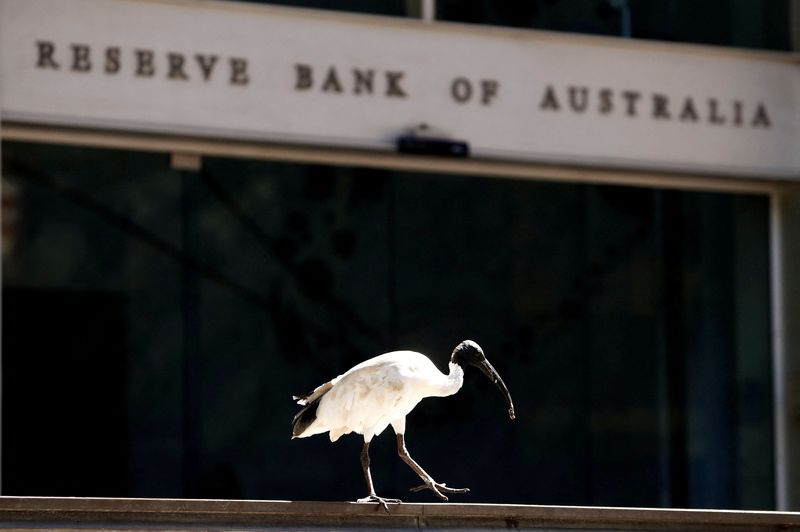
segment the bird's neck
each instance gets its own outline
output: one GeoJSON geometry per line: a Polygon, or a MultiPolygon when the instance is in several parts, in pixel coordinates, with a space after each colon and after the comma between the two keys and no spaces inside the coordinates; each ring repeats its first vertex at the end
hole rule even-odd
{"type": "Polygon", "coordinates": [[[452,395],[459,391],[463,384],[464,371],[460,365],[450,361],[449,366],[449,374],[445,376],[445,380],[442,387],[441,396],[447,396],[452,395]]]}

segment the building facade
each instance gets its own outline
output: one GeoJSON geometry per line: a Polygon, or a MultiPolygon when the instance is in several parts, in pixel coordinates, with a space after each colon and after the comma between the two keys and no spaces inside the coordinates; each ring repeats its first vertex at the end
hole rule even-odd
{"type": "MultiPolygon", "coordinates": [[[[629,2],[536,2],[511,9],[492,2],[350,3],[346,13],[284,6],[181,0],[0,0],[0,108],[3,168],[2,371],[2,494],[339,500],[363,496],[357,437],[290,441],[291,398],[374,354],[401,348],[423,351],[443,369],[452,348],[464,337],[478,340],[504,376],[519,410],[517,422],[508,424],[500,397],[468,373],[464,390],[452,399],[423,402],[409,418],[408,446],[437,478],[473,489],[463,502],[797,510],[800,490],[800,287],[793,274],[800,264],[800,149],[800,67],[791,47],[793,3],[719,3],[729,22],[704,31],[700,15],[679,28],[680,3],[641,7],[629,2]],[[665,43],[686,34],[705,44],[665,43]],[[648,40],[587,35],[615,32],[648,40]],[[732,43],[761,49],[710,46],[732,43]]],[[[384,495],[403,497],[413,481],[387,440],[373,444],[375,485],[384,495]]]]}

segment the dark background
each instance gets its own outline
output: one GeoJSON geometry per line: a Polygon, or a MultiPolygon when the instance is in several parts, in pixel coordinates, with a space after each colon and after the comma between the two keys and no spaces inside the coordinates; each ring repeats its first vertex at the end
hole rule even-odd
{"type": "MultiPolygon", "coordinates": [[[[201,172],[175,172],[163,154],[4,143],[4,186],[14,186],[19,216],[3,270],[3,494],[11,495],[222,497],[264,499],[353,500],[366,494],[358,457],[363,441],[353,434],[332,445],[325,435],[291,442],[292,394],[305,392],[373,355],[400,348],[425,352],[444,372],[452,348],[465,337],[477,340],[510,387],[519,419],[509,422],[501,395],[477,372],[468,372],[461,393],[449,398],[424,400],[408,417],[407,443],[413,457],[439,481],[473,490],[452,501],[771,509],[773,504],[767,197],[396,172],[358,168],[206,158],[201,172]]],[[[408,494],[419,481],[396,456],[393,436],[384,435],[372,441],[372,470],[379,495],[433,502],[431,493],[408,494]]]]}
{"type": "MultiPolygon", "coordinates": [[[[611,36],[621,36],[650,40],[787,51],[792,49],[790,30],[790,0],[628,0],[619,2],[610,0],[436,0],[436,20],[441,21],[493,25],[529,29],[611,36]],[[628,5],[629,35],[624,35],[622,4],[628,5]]],[[[384,0],[380,2],[365,0],[248,0],[258,3],[396,16],[419,17],[419,0],[384,0]]]]}

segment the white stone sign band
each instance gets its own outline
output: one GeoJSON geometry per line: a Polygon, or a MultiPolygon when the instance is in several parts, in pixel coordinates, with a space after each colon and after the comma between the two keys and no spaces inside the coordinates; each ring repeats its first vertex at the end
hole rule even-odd
{"type": "Polygon", "coordinates": [[[0,111],[4,121],[360,149],[395,150],[397,138],[425,123],[438,136],[466,142],[472,157],[536,162],[800,180],[800,67],[783,55],[736,52],[689,46],[644,44],[628,41],[332,13],[219,2],[108,0],[0,0],[0,111]]]}

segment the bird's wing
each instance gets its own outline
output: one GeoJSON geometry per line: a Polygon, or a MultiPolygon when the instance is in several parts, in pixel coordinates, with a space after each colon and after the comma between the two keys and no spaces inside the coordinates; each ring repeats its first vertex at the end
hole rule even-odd
{"type": "Polygon", "coordinates": [[[387,353],[367,360],[355,366],[343,374],[317,387],[312,391],[302,395],[292,397],[299,405],[306,406],[326,393],[340,380],[345,377],[366,369],[373,371],[375,367],[380,367],[392,361],[392,359],[387,359],[387,353]]]}
{"type": "Polygon", "coordinates": [[[338,419],[350,419],[350,415],[359,418],[365,415],[370,415],[376,410],[394,406],[395,399],[403,396],[403,390],[407,384],[406,374],[409,368],[409,358],[403,353],[391,353],[373,358],[358,365],[336,379],[335,386],[323,400],[323,410],[338,419]]]}
{"type": "Polygon", "coordinates": [[[309,404],[329,391],[340,378],[338,377],[317,387],[312,391],[306,394],[298,396],[293,396],[293,399],[300,405],[304,406],[309,404]]]}
{"type": "Polygon", "coordinates": [[[308,394],[295,399],[305,408],[294,420],[294,437],[330,432],[332,442],[344,434],[352,432],[363,434],[368,441],[373,436],[381,433],[389,424],[402,418],[424,397],[428,395],[428,374],[432,371],[438,371],[425,356],[408,350],[383,354],[365,361],[308,394]]]}
{"type": "Polygon", "coordinates": [[[317,414],[320,424],[332,430],[341,428],[347,432],[354,431],[363,434],[374,429],[388,410],[393,408],[393,390],[398,392],[403,386],[393,361],[382,360],[359,366],[345,373],[332,389],[322,397],[317,414]]]}
{"type": "Polygon", "coordinates": [[[361,381],[365,384],[364,380],[370,381],[370,386],[376,385],[375,378],[381,376],[391,381],[390,386],[395,387],[403,383],[396,381],[402,373],[408,377],[425,378],[436,373],[436,369],[429,359],[420,353],[409,351],[396,351],[377,356],[362,362],[341,375],[317,387],[311,392],[293,397],[297,404],[305,406],[327,393],[342,379],[361,381]],[[395,371],[388,371],[390,367],[395,371]],[[423,367],[425,371],[418,371],[423,367]]]}

